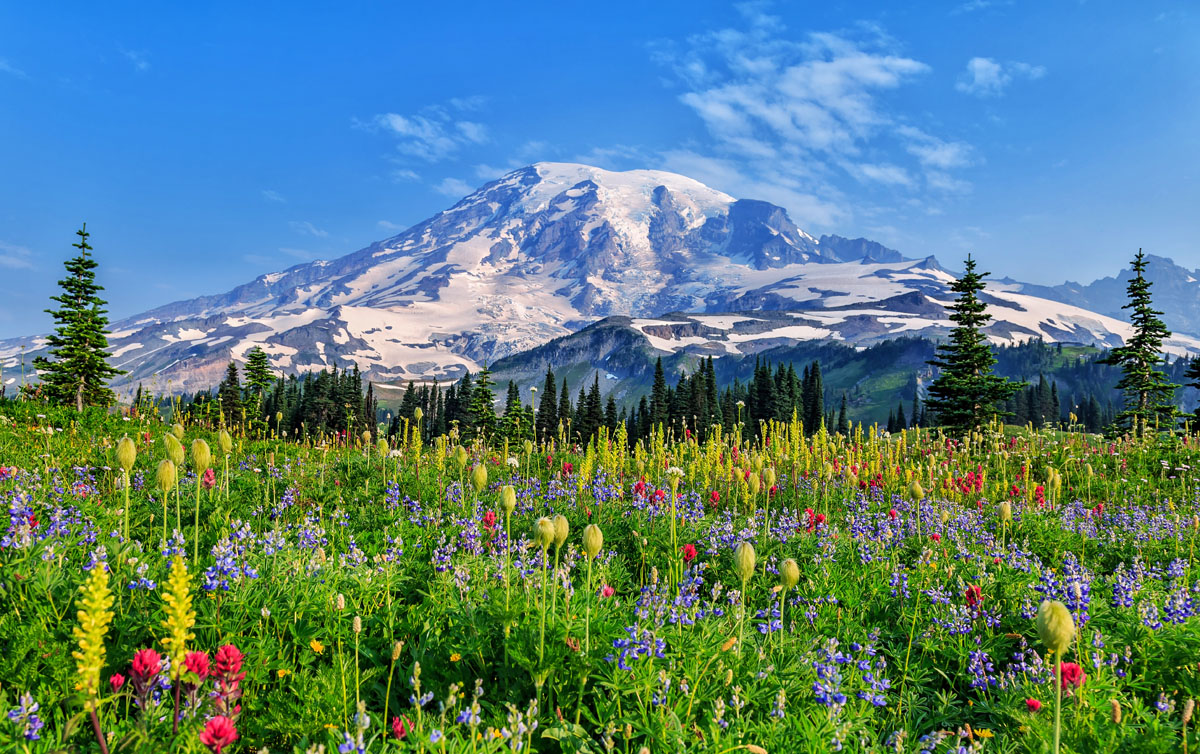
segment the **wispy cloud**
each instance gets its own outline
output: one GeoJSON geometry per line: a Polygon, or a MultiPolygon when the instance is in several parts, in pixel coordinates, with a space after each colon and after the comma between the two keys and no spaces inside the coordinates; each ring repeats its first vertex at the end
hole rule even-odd
{"type": "Polygon", "coordinates": [[[461,198],[473,192],[475,188],[459,178],[447,177],[433,187],[439,193],[454,198],[461,198]]]}
{"type": "Polygon", "coordinates": [[[400,231],[404,230],[406,226],[398,224],[385,220],[380,220],[376,223],[378,227],[384,230],[391,231],[400,231]]]}
{"type": "Polygon", "coordinates": [[[276,191],[272,190],[262,190],[261,194],[267,201],[279,203],[286,203],[286,198],[276,191]]]}
{"type": "Polygon", "coordinates": [[[287,247],[280,247],[279,251],[288,256],[303,261],[310,261],[318,258],[318,254],[309,250],[287,247]]]}
{"type": "Polygon", "coordinates": [[[12,64],[7,60],[3,58],[0,58],[0,72],[9,75],[23,79],[29,78],[26,73],[12,64]]]}
{"type": "Polygon", "coordinates": [[[1012,5],[1014,0],[969,0],[953,8],[950,15],[978,12],[1012,5]]]}
{"type": "Polygon", "coordinates": [[[148,52],[143,50],[131,50],[123,48],[119,48],[121,55],[131,62],[131,63],[138,72],[146,72],[151,68],[148,57],[148,52]]]}
{"type": "Polygon", "coordinates": [[[848,30],[790,35],[764,2],[738,5],[744,25],[692,36],[684,44],[660,43],[652,47],[653,56],[673,73],[672,84],[683,89],[678,98],[703,122],[709,140],[673,149],[661,157],[665,167],[690,174],[730,193],[773,201],[790,209],[798,222],[826,226],[846,222],[853,211],[845,196],[853,189],[901,192],[963,190],[967,183],[950,172],[973,164],[969,144],[939,137],[917,128],[892,93],[920,81],[932,69],[925,63],[905,54],[899,43],[878,26],[863,24],[848,30]]]}
{"type": "Polygon", "coordinates": [[[445,105],[434,105],[428,106],[413,114],[387,113],[376,115],[366,126],[392,134],[398,139],[396,150],[402,155],[432,163],[443,161],[455,155],[465,146],[486,144],[491,140],[487,125],[462,115],[482,109],[485,100],[480,97],[450,99],[445,105]]]}
{"type": "Polygon", "coordinates": [[[997,97],[1002,95],[1015,78],[1034,80],[1041,78],[1046,74],[1046,69],[1042,66],[1015,61],[1006,63],[1001,63],[989,58],[975,57],[968,61],[965,71],[960,75],[955,87],[958,91],[978,97],[997,97]]]}
{"type": "Polygon", "coordinates": [[[326,238],[329,236],[328,232],[317,227],[309,221],[292,221],[289,225],[295,231],[299,233],[311,235],[318,238],[326,238]]]}
{"type": "Polygon", "coordinates": [[[31,250],[26,247],[1,241],[0,242],[0,267],[5,267],[11,269],[32,269],[33,265],[31,260],[32,254],[31,250]]]}

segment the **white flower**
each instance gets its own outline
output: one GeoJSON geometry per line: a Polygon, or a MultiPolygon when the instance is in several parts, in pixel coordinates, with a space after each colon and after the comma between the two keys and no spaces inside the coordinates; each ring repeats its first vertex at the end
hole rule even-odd
{"type": "Polygon", "coordinates": [[[519,462],[518,458],[514,456],[510,456],[507,460],[507,463],[510,467],[515,468],[519,467],[519,462]]]}

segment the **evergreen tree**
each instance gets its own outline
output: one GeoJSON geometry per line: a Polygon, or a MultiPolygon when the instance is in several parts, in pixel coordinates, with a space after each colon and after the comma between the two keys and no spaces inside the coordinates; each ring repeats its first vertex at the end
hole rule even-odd
{"type": "Polygon", "coordinates": [[[55,332],[47,337],[50,358],[38,357],[33,361],[49,400],[54,403],[74,406],[78,412],[86,406],[109,406],[116,396],[107,386],[107,380],[126,373],[108,364],[107,320],[106,302],[97,295],[104,289],[95,282],[95,270],[98,264],[91,255],[86,223],[76,234],[80,240],[72,246],[80,252],[64,263],[68,275],[58,282],[63,294],[50,298],[62,306],[56,310],[46,309],[55,321],[55,332]]]}
{"type": "Polygon", "coordinates": [[[1160,421],[1166,427],[1172,427],[1177,411],[1173,401],[1177,385],[1170,383],[1165,374],[1156,367],[1163,363],[1162,342],[1171,335],[1159,317],[1163,313],[1153,308],[1150,292],[1151,284],[1144,276],[1146,265],[1144,253],[1140,248],[1132,263],[1133,274],[1127,285],[1128,303],[1121,308],[1132,310],[1130,317],[1134,332],[1123,346],[1112,349],[1099,363],[1121,367],[1124,375],[1115,387],[1124,393],[1124,408],[1116,417],[1114,424],[1115,429],[1130,429],[1139,434],[1151,425],[1160,421]]]}
{"type": "Polygon", "coordinates": [[[938,346],[935,359],[929,363],[940,369],[940,374],[929,387],[925,410],[933,409],[939,422],[957,433],[965,433],[984,424],[993,416],[1002,411],[997,404],[1007,400],[1020,386],[992,373],[996,359],[981,330],[992,317],[986,312],[987,306],[978,296],[985,288],[984,278],[990,273],[976,273],[976,262],[968,255],[964,275],[950,287],[958,295],[949,318],[956,324],[947,343],[938,346]]]}
{"type": "Polygon", "coordinates": [[[247,390],[261,399],[274,380],[267,355],[260,346],[255,346],[248,351],[244,368],[247,390]]]}
{"type": "Polygon", "coordinates": [[[496,426],[495,401],[496,397],[492,389],[494,382],[491,378],[490,368],[485,365],[478,375],[470,403],[470,421],[479,436],[488,436],[495,432],[496,426]]]}
{"type": "Polygon", "coordinates": [[[652,428],[662,424],[666,424],[669,420],[668,410],[669,406],[666,380],[661,355],[656,361],[650,399],[650,424],[652,428]]]}
{"type": "MultiPolygon", "coordinates": [[[[1185,379],[1187,379],[1187,386],[1200,390],[1200,358],[1192,358],[1185,372],[1185,379]]],[[[1194,411],[1191,420],[1196,423],[1200,423],[1200,404],[1194,411]]]]}
{"type": "Polygon", "coordinates": [[[561,387],[559,395],[559,403],[557,411],[557,416],[558,422],[554,428],[556,434],[560,424],[565,430],[569,430],[574,417],[570,400],[568,383],[565,377],[561,383],[561,387]]]}
{"type": "Polygon", "coordinates": [[[231,426],[235,426],[242,421],[242,395],[240,381],[236,362],[232,360],[228,364],[226,376],[220,384],[218,391],[219,399],[226,421],[231,426]]]}
{"type": "Polygon", "coordinates": [[[556,380],[552,369],[548,367],[546,373],[540,405],[537,410],[537,436],[544,439],[554,436],[558,426],[557,403],[558,399],[557,395],[556,380]]]}
{"type": "Polygon", "coordinates": [[[849,436],[850,428],[848,417],[847,396],[843,391],[840,408],[838,414],[837,432],[845,436],[849,436]]]}

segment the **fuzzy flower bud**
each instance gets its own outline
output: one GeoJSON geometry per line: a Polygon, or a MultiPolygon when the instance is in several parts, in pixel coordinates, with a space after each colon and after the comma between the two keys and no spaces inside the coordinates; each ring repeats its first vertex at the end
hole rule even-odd
{"type": "Polygon", "coordinates": [[[999,513],[1001,521],[1006,524],[1011,524],[1013,519],[1011,502],[1004,501],[999,504],[999,513]]]}
{"type": "Polygon", "coordinates": [[[356,615],[353,619],[352,623],[352,627],[355,634],[361,633],[362,629],[362,621],[360,616],[356,615]]]}
{"type": "Polygon", "coordinates": [[[552,544],[555,538],[555,527],[553,521],[548,517],[541,517],[536,521],[534,529],[534,541],[544,552],[552,544]]]}
{"type": "Polygon", "coordinates": [[[118,463],[127,475],[134,465],[137,453],[135,443],[128,436],[124,436],[118,443],[116,452],[118,463]]]}
{"type": "Polygon", "coordinates": [[[796,586],[800,577],[800,571],[797,562],[793,559],[789,558],[784,560],[779,569],[780,578],[780,582],[785,590],[789,590],[796,586]]]}
{"type": "Polygon", "coordinates": [[[414,409],[413,414],[413,418],[415,422],[421,422],[423,418],[424,414],[423,409],[419,406],[414,409]]]}
{"type": "Polygon", "coordinates": [[[1118,725],[1121,724],[1122,718],[1122,709],[1118,700],[1114,698],[1110,700],[1111,712],[1111,719],[1113,723],[1118,725]]]}
{"type": "Polygon", "coordinates": [[[159,463],[156,473],[156,480],[158,487],[162,492],[167,493],[176,486],[177,480],[176,465],[169,459],[165,459],[159,463]]]}
{"type": "Polygon", "coordinates": [[[515,509],[517,500],[515,490],[512,485],[505,485],[501,490],[501,505],[506,514],[511,515],[515,509]]]}
{"type": "Polygon", "coordinates": [[[171,431],[177,441],[181,441],[184,436],[185,430],[182,424],[176,422],[172,427],[171,431]]]}
{"type": "Polygon", "coordinates": [[[569,523],[565,516],[560,514],[555,516],[553,520],[554,528],[554,539],[556,550],[559,550],[566,541],[569,534],[569,523]]]}
{"type": "Polygon", "coordinates": [[[743,582],[747,582],[752,576],[754,572],[756,563],[756,553],[752,544],[748,542],[742,542],[734,549],[734,563],[735,571],[738,576],[743,582]]]}
{"type": "Polygon", "coordinates": [[[479,463],[472,469],[471,478],[471,483],[476,493],[480,493],[487,487],[488,475],[487,468],[483,463],[479,463]]]}
{"type": "Polygon", "coordinates": [[[218,441],[221,452],[225,455],[229,455],[232,451],[232,438],[228,431],[222,429],[218,435],[218,441]]]}
{"type": "Polygon", "coordinates": [[[583,531],[583,547],[589,558],[596,558],[603,546],[603,535],[601,529],[595,524],[588,524],[583,531]]]}
{"type": "Polygon", "coordinates": [[[212,456],[209,446],[205,440],[201,439],[197,439],[192,442],[191,450],[192,464],[197,473],[201,474],[211,466],[212,456]]]}
{"type": "Polygon", "coordinates": [[[923,488],[919,481],[915,479],[909,484],[909,496],[915,501],[920,501],[924,499],[925,493],[923,488]]]}
{"type": "Polygon", "coordinates": [[[1068,608],[1062,602],[1046,600],[1041,603],[1037,613],[1036,624],[1040,639],[1047,648],[1053,651],[1060,658],[1066,652],[1074,638],[1075,630],[1074,621],[1068,608]]]}

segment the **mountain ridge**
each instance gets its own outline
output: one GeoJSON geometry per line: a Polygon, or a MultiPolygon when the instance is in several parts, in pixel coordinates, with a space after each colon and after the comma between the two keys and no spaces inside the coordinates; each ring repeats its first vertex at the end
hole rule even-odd
{"type": "MultiPolygon", "coordinates": [[[[722,316],[740,312],[791,312],[793,319],[765,318],[781,327],[765,336],[780,342],[825,338],[865,344],[900,335],[941,336],[950,328],[945,316],[953,277],[933,257],[911,258],[869,239],[810,235],[795,224],[784,209],[758,199],[738,199],[685,176],[653,170],[613,171],[570,163],[534,163],[489,182],[441,212],[397,234],[337,258],[304,263],[258,277],[226,292],[169,303],[113,323],[109,340],[114,364],[131,372],[116,388],[149,381],[170,392],[204,389],[218,382],[229,358],[242,361],[250,347],[262,346],[277,371],[295,372],[356,364],[374,380],[445,379],[569,334],[606,317],[654,318],[672,312],[722,316]]],[[[1119,344],[1129,326],[1112,317],[1071,304],[1072,290],[1044,289],[1006,279],[988,291],[997,321],[990,333],[996,343],[1037,337],[1109,346],[1119,344]]],[[[8,369],[41,350],[42,338],[0,340],[0,365],[8,369]]],[[[728,338],[715,338],[709,349],[741,353],[744,348],[728,338]]],[[[1175,352],[1200,351],[1200,341],[1184,337],[1171,342],[1175,352]]]]}

